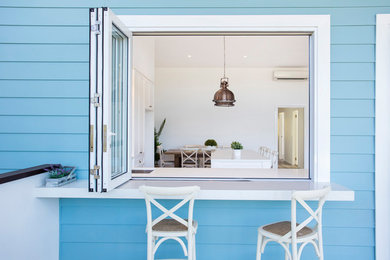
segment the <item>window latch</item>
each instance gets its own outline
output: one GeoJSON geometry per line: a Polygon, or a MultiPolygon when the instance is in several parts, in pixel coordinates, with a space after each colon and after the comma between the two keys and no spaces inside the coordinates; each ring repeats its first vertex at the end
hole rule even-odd
{"type": "Polygon", "coordinates": [[[100,177],[99,173],[100,167],[101,166],[95,165],[94,165],[93,169],[90,170],[90,176],[91,174],[94,178],[94,179],[98,180],[100,177]]]}
{"type": "Polygon", "coordinates": [[[95,93],[93,97],[91,98],[91,102],[94,106],[95,107],[100,107],[100,95],[99,93],[95,93]]]}
{"type": "Polygon", "coordinates": [[[95,21],[94,24],[91,24],[91,31],[95,33],[97,35],[101,34],[100,25],[101,27],[101,22],[99,21],[95,21]]]}

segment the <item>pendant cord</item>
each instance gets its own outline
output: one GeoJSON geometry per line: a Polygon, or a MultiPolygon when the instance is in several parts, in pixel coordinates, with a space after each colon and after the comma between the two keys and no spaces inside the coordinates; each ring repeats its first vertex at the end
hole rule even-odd
{"type": "Polygon", "coordinates": [[[225,36],[223,36],[224,44],[224,77],[225,79],[225,75],[226,63],[226,51],[225,40],[225,36]]]}

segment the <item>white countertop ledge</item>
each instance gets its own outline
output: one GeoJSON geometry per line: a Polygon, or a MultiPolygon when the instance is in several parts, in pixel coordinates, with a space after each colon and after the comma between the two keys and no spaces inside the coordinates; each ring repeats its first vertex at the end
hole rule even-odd
{"type": "Polygon", "coordinates": [[[179,178],[185,176],[185,178],[189,178],[216,179],[240,179],[238,180],[245,179],[291,179],[300,179],[307,180],[308,176],[308,173],[306,169],[286,169],[246,168],[175,168],[156,168],[150,173],[133,173],[133,177],[142,178],[148,178],[152,177],[157,178],[179,178]]]}
{"type": "MultiPolygon", "coordinates": [[[[41,187],[34,190],[35,196],[41,198],[80,198],[103,199],[144,199],[143,195],[138,190],[139,186],[144,185],[165,187],[180,186],[189,186],[196,185],[200,186],[201,190],[197,197],[198,200],[272,200],[276,201],[291,200],[291,193],[295,190],[312,190],[317,189],[330,184],[324,183],[317,183],[307,180],[241,180],[230,180],[226,181],[218,180],[187,180],[183,181],[169,180],[141,180],[133,179],[111,191],[104,193],[88,192],[87,186],[88,186],[87,180],[78,180],[62,187],[52,188],[41,187]]],[[[331,201],[354,201],[354,191],[337,184],[331,183],[332,190],[328,198],[331,201]]]]}

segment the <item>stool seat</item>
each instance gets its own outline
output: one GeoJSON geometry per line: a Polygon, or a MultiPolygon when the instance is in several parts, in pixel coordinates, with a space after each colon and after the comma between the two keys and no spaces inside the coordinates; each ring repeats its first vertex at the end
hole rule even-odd
{"type": "MultiPolygon", "coordinates": [[[[174,219],[163,219],[152,227],[152,230],[155,231],[174,232],[188,231],[188,227],[186,226],[174,219]]],[[[197,223],[196,221],[192,221],[193,226],[196,231],[197,228],[197,223]]],[[[187,219],[184,220],[188,221],[187,219]]]]}
{"type": "MultiPolygon", "coordinates": [[[[291,231],[291,222],[289,221],[281,221],[283,222],[279,222],[263,226],[262,229],[266,231],[280,236],[284,236],[285,235],[291,231]]],[[[306,226],[297,232],[297,237],[300,237],[308,235],[314,233],[314,230],[311,228],[306,226]]],[[[296,226],[300,225],[298,224],[300,223],[296,223],[296,226]]]]}

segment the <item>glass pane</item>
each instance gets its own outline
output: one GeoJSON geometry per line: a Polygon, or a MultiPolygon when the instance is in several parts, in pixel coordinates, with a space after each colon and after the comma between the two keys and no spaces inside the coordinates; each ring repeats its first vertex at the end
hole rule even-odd
{"type": "Polygon", "coordinates": [[[128,105],[128,97],[127,89],[128,81],[128,67],[127,69],[128,53],[127,38],[117,27],[113,26],[112,39],[112,90],[111,125],[111,167],[112,179],[122,174],[127,172],[127,165],[128,151],[127,147],[128,139],[127,133],[128,105]]]}

